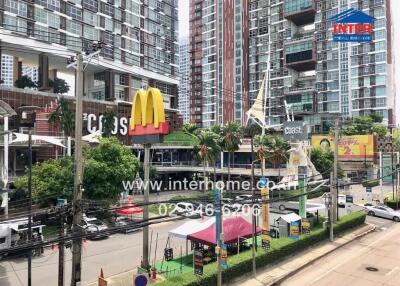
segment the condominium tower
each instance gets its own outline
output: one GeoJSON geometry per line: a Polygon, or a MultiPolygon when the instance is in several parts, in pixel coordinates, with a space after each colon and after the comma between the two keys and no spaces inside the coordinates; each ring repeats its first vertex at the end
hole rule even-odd
{"type": "Polygon", "coordinates": [[[270,62],[269,87],[267,102],[267,114],[270,124],[280,124],[286,119],[285,102],[296,119],[305,121],[316,132],[327,131],[332,127],[333,119],[338,115],[345,117],[365,116],[371,114],[383,115],[385,124],[393,124],[395,120],[393,109],[395,95],[392,82],[392,51],[391,44],[392,32],[391,25],[390,0],[323,0],[249,0],[250,41],[249,46],[249,90],[250,100],[254,100],[270,62]],[[375,18],[372,35],[372,42],[333,42],[333,24],[329,18],[352,7],[375,18]]]}
{"type": "Polygon", "coordinates": [[[205,127],[224,124],[229,121],[244,123],[249,102],[248,94],[248,0],[190,0],[190,51],[191,55],[190,62],[190,89],[191,121],[197,125],[205,127]]]}

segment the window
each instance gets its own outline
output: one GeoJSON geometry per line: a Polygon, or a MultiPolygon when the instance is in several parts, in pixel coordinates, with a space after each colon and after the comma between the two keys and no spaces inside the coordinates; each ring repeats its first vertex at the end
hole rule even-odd
{"type": "Polygon", "coordinates": [[[99,31],[89,26],[85,25],[84,27],[83,34],[84,38],[94,41],[97,41],[99,37],[98,32],[99,31]]]}
{"type": "Polygon", "coordinates": [[[106,30],[113,31],[113,20],[108,18],[105,18],[105,27],[104,27],[106,30]]]}
{"type": "Polygon", "coordinates": [[[71,33],[74,34],[81,36],[82,36],[82,25],[72,20],[67,20],[66,25],[66,30],[71,33]]]}
{"type": "Polygon", "coordinates": [[[67,5],[66,14],[71,17],[77,20],[82,20],[82,10],[75,6],[69,5],[67,5]]]}
{"type": "Polygon", "coordinates": [[[99,11],[98,10],[98,1],[96,0],[83,0],[83,7],[91,10],[95,12],[99,11]]]}
{"type": "Polygon", "coordinates": [[[25,20],[17,18],[13,16],[4,15],[4,25],[6,28],[15,32],[20,32],[26,34],[27,32],[27,24],[25,20]]]}
{"type": "Polygon", "coordinates": [[[98,15],[95,14],[85,10],[84,13],[84,17],[85,23],[95,26],[98,26],[98,15]]]}
{"type": "Polygon", "coordinates": [[[4,4],[6,12],[7,11],[23,17],[27,17],[27,4],[21,1],[11,0],[5,0],[4,4]]]}

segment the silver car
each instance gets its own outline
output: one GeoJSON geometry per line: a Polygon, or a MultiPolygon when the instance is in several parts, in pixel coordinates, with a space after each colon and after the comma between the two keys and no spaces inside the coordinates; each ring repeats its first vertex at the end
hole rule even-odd
{"type": "Polygon", "coordinates": [[[391,219],[397,222],[399,222],[400,220],[400,212],[394,210],[384,205],[378,205],[376,206],[366,206],[364,209],[368,215],[372,216],[376,216],[380,217],[387,218],[391,219]]]}

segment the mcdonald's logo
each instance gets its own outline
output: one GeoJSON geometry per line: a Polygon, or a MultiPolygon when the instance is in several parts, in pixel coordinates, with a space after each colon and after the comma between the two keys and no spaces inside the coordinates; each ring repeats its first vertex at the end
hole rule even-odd
{"type": "Polygon", "coordinates": [[[131,116],[129,131],[129,135],[137,136],[146,135],[164,135],[169,133],[169,125],[167,121],[166,123],[165,116],[163,98],[159,89],[155,88],[150,88],[147,90],[138,90],[133,98],[131,116]]]}

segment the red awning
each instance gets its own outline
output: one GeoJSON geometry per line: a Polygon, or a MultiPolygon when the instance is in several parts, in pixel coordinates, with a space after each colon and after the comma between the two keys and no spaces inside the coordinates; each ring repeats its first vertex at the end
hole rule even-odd
{"type": "MultiPolygon", "coordinates": [[[[247,221],[241,217],[237,217],[233,218],[230,218],[223,221],[223,225],[224,241],[225,244],[233,243],[237,242],[238,238],[242,240],[246,238],[250,238],[252,235],[252,224],[247,221]]],[[[203,230],[193,234],[186,236],[189,240],[211,246],[216,246],[216,229],[215,223],[207,228],[203,230]]],[[[257,226],[256,233],[260,233],[262,229],[257,226]]]]}
{"type": "Polygon", "coordinates": [[[121,208],[116,209],[116,213],[119,215],[132,215],[140,213],[144,212],[143,211],[143,209],[139,207],[136,207],[132,205],[132,206],[121,207],[121,208]]]}

